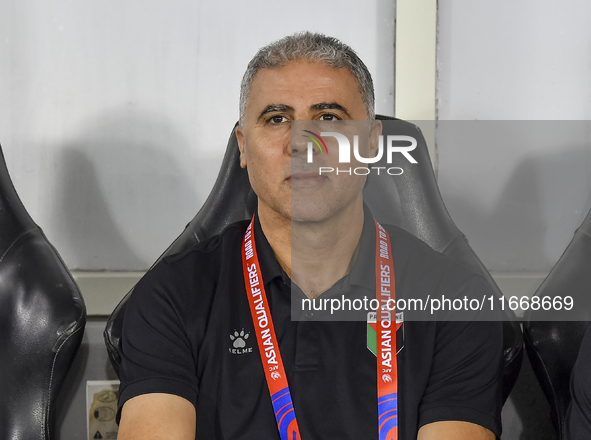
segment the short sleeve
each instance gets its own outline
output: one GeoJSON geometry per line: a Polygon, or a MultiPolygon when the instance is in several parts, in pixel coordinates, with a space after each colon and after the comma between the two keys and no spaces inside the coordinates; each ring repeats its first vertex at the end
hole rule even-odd
{"type": "Polygon", "coordinates": [[[184,316],[187,309],[187,287],[166,261],[161,261],[146,274],[135,287],[126,307],[122,331],[121,348],[120,386],[118,420],[124,403],[135,396],[151,393],[164,393],[177,395],[190,401],[195,407],[199,388],[197,381],[195,351],[188,337],[184,316]]]}
{"type": "Polygon", "coordinates": [[[591,438],[591,376],[589,373],[589,365],[591,365],[591,327],[589,327],[582,342],[577,360],[573,369],[570,386],[571,394],[571,402],[567,411],[565,433],[566,431],[566,439],[571,440],[587,439],[591,438]]]}
{"type": "MultiPolygon", "coordinates": [[[[503,362],[502,325],[500,321],[441,321],[436,323],[435,345],[429,380],[419,408],[419,427],[438,421],[462,421],[474,423],[489,429],[499,438],[501,434],[502,382],[503,362]]],[[[492,292],[481,278],[474,278],[467,285],[471,290],[477,289],[482,297],[483,290],[488,296],[492,292]]]]}

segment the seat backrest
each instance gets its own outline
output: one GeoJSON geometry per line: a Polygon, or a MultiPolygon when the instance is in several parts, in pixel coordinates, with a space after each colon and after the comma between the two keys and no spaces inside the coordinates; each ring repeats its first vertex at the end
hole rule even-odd
{"type": "MultiPolygon", "coordinates": [[[[373,166],[400,167],[405,171],[399,176],[369,175],[364,190],[364,199],[378,221],[399,226],[427,243],[434,249],[484,277],[498,296],[502,294],[487,271],[469,246],[467,240],[454,224],[445,207],[438,188],[424,138],[419,128],[408,122],[378,115],[377,119],[384,121],[384,136],[391,134],[410,136],[417,140],[417,146],[412,155],[418,163],[411,166],[402,154],[393,154],[391,164],[386,163],[386,157],[373,166]]],[[[228,225],[234,222],[251,218],[258,201],[250,185],[247,172],[239,167],[239,153],[234,130],[230,137],[219,175],[210,195],[197,215],[188,225],[185,230],[160,258],[179,252],[199,241],[219,233],[228,225]]],[[[521,365],[523,340],[520,328],[511,314],[504,323],[505,375],[503,385],[505,399],[515,383],[521,365]]],[[[124,311],[129,293],[117,307],[109,319],[105,332],[105,340],[114,369],[118,372],[120,361],[119,348],[124,311]]]]}
{"type": "Polygon", "coordinates": [[[574,309],[556,311],[553,305],[550,310],[529,310],[525,315],[524,334],[528,356],[550,406],[552,420],[558,432],[560,440],[564,438],[565,415],[571,399],[569,383],[572,370],[578,355],[582,340],[591,319],[591,210],[575,234],[573,239],[563,254],[535,294],[541,300],[547,297],[547,303],[552,304],[555,300],[563,303],[566,296],[573,297],[574,309]]]}
{"type": "Polygon", "coordinates": [[[50,439],[52,431],[52,417],[57,395],[82,339],[86,318],[86,312],[83,300],[75,283],[59,255],[27,213],[12,185],[0,147],[0,397],[0,439],[50,439]]]}

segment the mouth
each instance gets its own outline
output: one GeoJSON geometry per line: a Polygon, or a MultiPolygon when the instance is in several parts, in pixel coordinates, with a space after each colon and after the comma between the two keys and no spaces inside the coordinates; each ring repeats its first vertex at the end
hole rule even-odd
{"type": "Polygon", "coordinates": [[[307,188],[316,186],[320,185],[326,181],[328,177],[320,175],[316,172],[307,172],[305,173],[295,173],[289,176],[286,180],[291,186],[293,188],[307,188]]]}

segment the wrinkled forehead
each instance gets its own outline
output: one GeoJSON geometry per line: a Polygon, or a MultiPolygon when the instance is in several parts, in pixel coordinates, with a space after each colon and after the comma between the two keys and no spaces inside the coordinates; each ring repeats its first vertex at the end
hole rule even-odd
{"type": "Polygon", "coordinates": [[[300,60],[287,63],[280,67],[259,69],[252,81],[246,107],[246,119],[255,117],[266,108],[282,108],[303,112],[320,108],[327,105],[335,107],[340,106],[349,110],[348,119],[367,119],[367,114],[357,79],[347,67],[335,68],[321,61],[300,60]]]}

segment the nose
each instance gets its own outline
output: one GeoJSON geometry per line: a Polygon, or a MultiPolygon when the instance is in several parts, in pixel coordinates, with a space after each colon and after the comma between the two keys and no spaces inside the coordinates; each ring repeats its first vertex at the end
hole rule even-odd
{"type": "Polygon", "coordinates": [[[291,141],[291,154],[292,156],[304,154],[307,152],[309,147],[308,144],[313,142],[311,140],[306,138],[305,135],[308,134],[301,131],[303,130],[299,130],[294,132],[291,141]]]}
{"type": "Polygon", "coordinates": [[[314,157],[323,152],[326,147],[321,138],[314,132],[307,130],[298,130],[301,132],[292,138],[292,157],[298,155],[306,158],[309,163],[313,162],[313,157],[314,157]]]}

